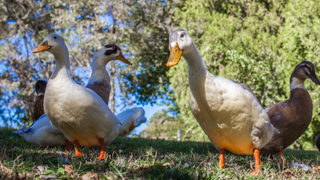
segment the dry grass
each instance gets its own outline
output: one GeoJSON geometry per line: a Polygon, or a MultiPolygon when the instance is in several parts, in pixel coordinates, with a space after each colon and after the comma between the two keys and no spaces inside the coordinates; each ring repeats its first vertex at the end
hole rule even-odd
{"type": "Polygon", "coordinates": [[[295,168],[281,167],[278,163],[274,163],[263,156],[262,161],[263,169],[259,177],[254,177],[249,175],[253,170],[253,165],[254,159],[250,156],[238,156],[227,152],[226,159],[226,169],[221,170],[218,166],[218,154],[213,145],[209,143],[187,142],[180,142],[157,140],[150,140],[138,138],[117,138],[114,143],[108,146],[107,151],[108,159],[104,161],[96,161],[99,152],[99,148],[83,148],[84,157],[80,158],[76,158],[72,157],[74,152],[66,153],[63,147],[42,148],[28,143],[17,135],[11,133],[11,129],[1,129],[0,134],[0,179],[43,179],[128,179],[286,179],[290,178],[303,179],[320,179],[320,157],[318,152],[308,151],[286,150],[284,154],[286,158],[288,167],[293,162],[304,164],[315,168],[309,171],[305,171],[300,168],[295,168]]]}

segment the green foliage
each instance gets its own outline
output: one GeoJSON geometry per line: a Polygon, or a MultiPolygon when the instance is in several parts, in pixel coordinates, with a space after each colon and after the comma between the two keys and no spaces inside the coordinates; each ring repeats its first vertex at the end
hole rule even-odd
{"type": "MultiPolygon", "coordinates": [[[[248,1],[234,0],[230,1],[196,0],[185,1],[184,6],[178,9],[175,14],[175,21],[179,21],[179,28],[185,29],[192,38],[202,57],[208,69],[212,74],[225,77],[245,84],[251,89],[264,107],[266,107],[289,98],[290,92],[289,78],[295,66],[303,60],[308,60],[315,64],[316,69],[320,69],[319,58],[319,18],[320,5],[314,1],[273,1],[269,0],[259,1],[248,1]]],[[[186,133],[196,137],[204,136],[200,127],[192,115],[188,102],[189,97],[187,64],[181,60],[178,65],[170,69],[168,73],[170,77],[170,86],[174,92],[171,96],[177,106],[177,110],[182,114],[185,119],[185,127],[186,133]]],[[[304,135],[297,141],[305,148],[314,148],[316,135],[320,130],[320,120],[317,115],[319,111],[319,100],[318,89],[310,81],[306,81],[305,86],[308,90],[314,102],[314,113],[311,125],[304,135]]]]}
{"type": "Polygon", "coordinates": [[[147,138],[154,137],[173,137],[177,136],[178,129],[182,130],[181,131],[181,137],[183,137],[184,133],[184,118],[180,117],[175,117],[168,115],[168,111],[166,110],[161,110],[157,112],[150,118],[150,119],[149,123],[146,129],[140,133],[141,138],[142,137],[149,137],[147,138]]]}

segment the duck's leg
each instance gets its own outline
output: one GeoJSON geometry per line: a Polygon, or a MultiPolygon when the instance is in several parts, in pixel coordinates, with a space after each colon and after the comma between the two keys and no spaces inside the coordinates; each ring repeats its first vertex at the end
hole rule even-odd
{"type": "Polygon", "coordinates": [[[79,142],[76,140],[72,141],[72,142],[74,146],[75,152],[75,157],[82,157],[83,156],[81,152],[79,150],[79,142]]]}
{"type": "Polygon", "coordinates": [[[225,150],[226,149],[219,149],[219,165],[221,169],[224,169],[225,168],[224,164],[225,150]]]}
{"type": "Polygon", "coordinates": [[[279,151],[280,163],[283,163],[283,168],[285,165],[285,158],[282,152],[282,151],[283,150],[279,151]]]}
{"type": "Polygon", "coordinates": [[[106,152],[104,142],[104,138],[98,138],[100,145],[101,149],[99,157],[96,159],[100,160],[105,159],[105,154],[106,152]]]}
{"type": "Polygon", "coordinates": [[[253,175],[259,175],[259,170],[261,170],[260,154],[260,153],[259,149],[254,149],[253,153],[255,160],[255,171],[250,174],[253,175]]]}
{"type": "Polygon", "coordinates": [[[66,143],[66,149],[69,153],[71,150],[71,143],[67,138],[66,143]]]}

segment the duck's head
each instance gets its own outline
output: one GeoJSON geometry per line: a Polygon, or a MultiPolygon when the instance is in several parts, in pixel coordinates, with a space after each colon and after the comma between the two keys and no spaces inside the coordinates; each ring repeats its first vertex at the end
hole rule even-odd
{"type": "Polygon", "coordinates": [[[58,52],[62,53],[60,52],[64,49],[67,49],[66,44],[65,46],[64,38],[59,35],[55,34],[50,34],[46,36],[40,46],[33,50],[33,53],[36,53],[44,51],[48,51],[54,54],[55,52],[59,53],[58,52]]]}
{"type": "Polygon", "coordinates": [[[121,49],[116,45],[112,44],[108,44],[98,50],[95,54],[93,58],[93,61],[99,61],[98,64],[106,64],[110,61],[118,59],[119,60],[127,64],[132,65],[123,55],[121,49]]]}
{"type": "Polygon", "coordinates": [[[171,32],[169,36],[169,47],[170,53],[166,66],[169,67],[176,65],[179,61],[182,55],[188,54],[188,53],[192,51],[192,47],[193,43],[191,38],[183,29],[179,29],[171,32]]]}
{"type": "Polygon", "coordinates": [[[35,89],[37,94],[44,93],[45,93],[45,90],[47,85],[47,81],[42,80],[38,80],[35,85],[35,89]]]}
{"type": "Polygon", "coordinates": [[[315,69],[313,63],[312,63],[308,61],[304,61],[302,62],[296,66],[292,74],[290,79],[291,89],[293,89],[301,86],[302,88],[303,86],[303,82],[308,78],[309,78],[316,84],[320,84],[320,82],[315,73],[315,69]]]}

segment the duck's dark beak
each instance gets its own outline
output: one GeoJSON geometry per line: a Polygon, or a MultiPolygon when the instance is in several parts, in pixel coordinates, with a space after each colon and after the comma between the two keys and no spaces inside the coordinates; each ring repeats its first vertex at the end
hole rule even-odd
{"type": "Polygon", "coordinates": [[[183,52],[183,50],[181,50],[177,42],[176,44],[173,48],[170,44],[170,54],[168,60],[166,64],[167,67],[170,67],[175,65],[178,64],[179,61],[183,52]]]}
{"type": "Polygon", "coordinates": [[[47,41],[44,41],[40,46],[33,50],[33,53],[36,53],[48,50],[52,47],[50,46],[49,46],[47,41]]]}
{"type": "Polygon", "coordinates": [[[320,81],[317,77],[315,73],[311,73],[309,76],[310,79],[316,84],[320,84],[320,81]]]}
{"type": "Polygon", "coordinates": [[[119,60],[120,60],[125,63],[129,65],[132,65],[132,63],[125,58],[122,53],[121,51],[119,55],[120,56],[115,57],[119,60]]]}

